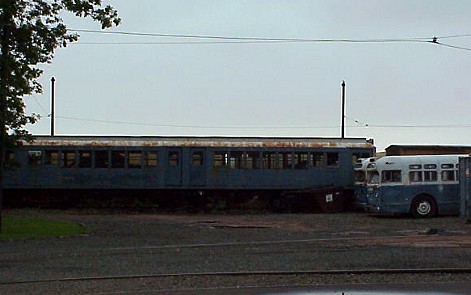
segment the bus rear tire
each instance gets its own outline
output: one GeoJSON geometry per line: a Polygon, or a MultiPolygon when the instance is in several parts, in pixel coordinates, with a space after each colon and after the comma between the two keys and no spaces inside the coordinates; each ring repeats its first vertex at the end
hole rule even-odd
{"type": "Polygon", "coordinates": [[[435,216],[437,210],[435,202],[433,198],[429,196],[425,195],[421,195],[414,198],[414,199],[412,203],[411,212],[414,217],[419,218],[429,218],[435,216]]]}

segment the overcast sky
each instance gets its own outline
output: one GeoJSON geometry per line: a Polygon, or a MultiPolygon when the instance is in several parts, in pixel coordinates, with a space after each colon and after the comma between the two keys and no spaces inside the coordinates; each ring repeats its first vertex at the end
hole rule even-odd
{"type": "MultiPolygon", "coordinates": [[[[289,136],[339,137],[341,120],[341,81],[346,80],[346,136],[373,138],[379,151],[392,144],[438,144],[471,145],[471,2],[465,1],[381,1],[223,0],[115,0],[110,3],[118,10],[123,21],[121,26],[108,31],[237,37],[355,40],[424,38],[431,41],[435,35],[441,43],[470,49],[457,49],[426,42],[362,43],[332,42],[308,42],[189,44],[217,40],[82,33],[80,41],[57,51],[52,63],[44,66],[44,94],[26,97],[27,111],[43,115],[39,123],[26,127],[34,134],[50,134],[50,78],[56,77],[56,134],[191,136],[289,136]],[[440,38],[454,35],[466,35],[452,38],[440,38]]],[[[68,27],[75,29],[99,30],[100,26],[89,20],[78,20],[66,15],[68,27]]]]}

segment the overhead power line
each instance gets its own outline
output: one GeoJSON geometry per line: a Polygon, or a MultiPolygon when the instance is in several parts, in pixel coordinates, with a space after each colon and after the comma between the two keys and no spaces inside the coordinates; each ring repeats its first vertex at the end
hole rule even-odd
{"type": "Polygon", "coordinates": [[[60,116],[56,118],[68,120],[80,121],[101,123],[118,124],[130,125],[149,126],[163,127],[180,128],[185,128],[208,129],[254,129],[258,130],[265,129],[301,129],[324,128],[337,128],[337,126],[315,126],[317,127],[309,126],[227,126],[189,125],[166,124],[137,122],[125,121],[102,120],[98,119],[89,119],[74,117],[60,116]]]}
{"type": "Polygon", "coordinates": [[[471,51],[471,48],[464,47],[452,45],[446,44],[439,42],[434,42],[438,45],[450,48],[458,49],[462,50],[471,51]]]}
{"type": "Polygon", "coordinates": [[[340,42],[359,43],[382,42],[431,42],[431,38],[389,38],[367,39],[318,39],[296,38],[276,38],[254,37],[227,36],[207,35],[172,34],[154,33],[131,32],[119,31],[84,30],[84,29],[69,29],[70,31],[86,33],[96,33],[101,34],[122,35],[135,36],[158,37],[187,38],[188,39],[208,39],[225,40],[242,41],[289,42],[340,42]]]}
{"type": "Polygon", "coordinates": [[[436,37],[439,39],[454,38],[467,37],[471,37],[471,33],[466,33],[468,34],[460,34],[454,35],[444,36],[436,37]]]}
{"type": "MultiPolygon", "coordinates": [[[[62,116],[58,116],[59,119],[88,122],[131,125],[176,128],[210,129],[234,129],[245,130],[249,129],[251,130],[284,129],[326,129],[337,128],[340,126],[221,126],[199,125],[186,125],[170,124],[150,123],[126,121],[103,120],[97,119],[89,119],[76,117],[62,116]]],[[[346,126],[349,128],[471,128],[471,124],[447,124],[425,125],[399,125],[377,124],[367,124],[361,123],[361,125],[346,126]]],[[[353,120],[359,123],[357,120],[353,120]]]]}
{"type": "Polygon", "coordinates": [[[82,33],[88,33],[131,36],[146,37],[167,37],[181,39],[196,39],[205,41],[150,42],[81,42],[76,44],[89,45],[188,45],[211,44],[249,44],[272,43],[423,43],[434,44],[450,48],[462,50],[471,51],[471,48],[442,43],[440,39],[460,38],[465,37],[471,37],[471,33],[454,35],[427,37],[391,38],[354,39],[336,39],[332,38],[320,39],[298,38],[276,38],[254,37],[229,36],[207,35],[172,34],[114,31],[89,30],[81,29],[68,29],[71,31],[82,33]]]}

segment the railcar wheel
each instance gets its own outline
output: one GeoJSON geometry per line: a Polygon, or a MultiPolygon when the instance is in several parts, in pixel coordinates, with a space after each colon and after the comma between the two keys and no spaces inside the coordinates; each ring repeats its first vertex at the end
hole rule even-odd
{"type": "Polygon", "coordinates": [[[413,216],[417,218],[428,218],[433,217],[436,213],[436,206],[434,201],[433,198],[428,196],[423,195],[415,198],[412,203],[411,211],[413,216]]]}

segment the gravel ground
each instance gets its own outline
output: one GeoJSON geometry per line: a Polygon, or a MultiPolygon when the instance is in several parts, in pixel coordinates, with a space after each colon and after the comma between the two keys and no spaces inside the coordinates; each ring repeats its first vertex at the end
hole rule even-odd
{"type": "Polygon", "coordinates": [[[6,214],[36,215],[45,218],[73,221],[84,225],[89,233],[76,237],[7,241],[0,241],[0,294],[73,294],[122,293],[126,294],[180,291],[196,288],[214,288],[258,286],[302,286],[375,283],[454,282],[471,282],[471,273],[452,274],[448,273],[426,274],[415,273],[403,274],[378,274],[326,273],[321,271],[342,270],[425,268],[471,268],[471,226],[465,218],[445,217],[419,220],[402,217],[380,217],[363,214],[336,214],[182,215],[150,214],[87,214],[83,212],[35,211],[7,211],[6,214]],[[248,276],[245,272],[258,272],[248,276]]]}

